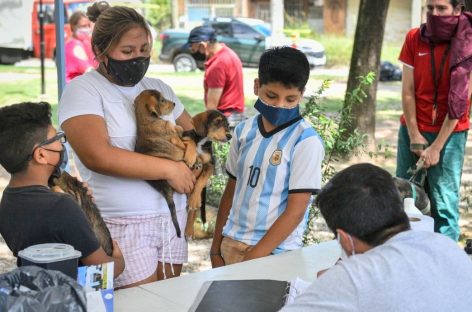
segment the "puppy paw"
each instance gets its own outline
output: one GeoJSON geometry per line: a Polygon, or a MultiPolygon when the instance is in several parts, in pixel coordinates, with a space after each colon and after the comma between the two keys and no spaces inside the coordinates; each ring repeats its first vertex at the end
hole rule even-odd
{"type": "Polygon", "coordinates": [[[198,157],[196,145],[194,141],[187,138],[183,138],[182,141],[185,146],[184,159],[185,162],[189,168],[193,168],[194,165],[197,160],[197,155],[198,157]]]}
{"type": "Polygon", "coordinates": [[[191,155],[185,154],[184,157],[184,161],[189,168],[192,169],[196,169],[196,158],[191,157],[191,155]]]}
{"type": "Polygon", "coordinates": [[[197,170],[201,170],[203,168],[203,164],[202,163],[198,158],[196,162],[192,168],[193,169],[197,170]]]}
{"type": "Polygon", "coordinates": [[[194,234],[193,232],[189,233],[186,232],[185,235],[185,239],[188,243],[189,242],[194,240],[194,234]]]}
{"type": "Polygon", "coordinates": [[[188,204],[188,210],[191,211],[197,211],[201,206],[201,197],[200,192],[198,195],[196,191],[189,196],[187,204],[188,204]]]}
{"type": "Polygon", "coordinates": [[[184,131],[182,127],[178,125],[175,125],[174,128],[175,132],[177,133],[179,137],[182,137],[182,135],[184,131]]]}

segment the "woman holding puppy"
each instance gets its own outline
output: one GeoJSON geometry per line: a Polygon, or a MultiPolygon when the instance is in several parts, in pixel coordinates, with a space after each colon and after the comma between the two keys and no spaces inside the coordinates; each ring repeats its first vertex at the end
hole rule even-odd
{"type": "Polygon", "coordinates": [[[187,244],[184,237],[178,238],[173,227],[167,205],[162,196],[144,180],[167,180],[176,191],[174,198],[180,226],[184,226],[186,222],[186,195],[194,188],[195,178],[191,171],[184,163],[134,153],[136,138],[136,121],[133,102],[136,96],[146,89],[156,89],[167,99],[175,103],[175,109],[170,119],[187,130],[193,129],[190,117],[170,87],[158,79],[144,78],[149,65],[152,42],[150,30],[144,18],[133,9],[119,6],[110,7],[106,1],[100,1],[88,8],[87,15],[95,24],[92,36],[92,47],[99,64],[98,68],[76,78],[66,88],[59,103],[59,122],[78,158],[77,163],[81,175],[94,191],[95,200],[111,232],[113,239],[117,240],[125,259],[125,270],[115,282],[115,287],[130,287],[179,275],[183,264],[187,259],[187,244]]]}

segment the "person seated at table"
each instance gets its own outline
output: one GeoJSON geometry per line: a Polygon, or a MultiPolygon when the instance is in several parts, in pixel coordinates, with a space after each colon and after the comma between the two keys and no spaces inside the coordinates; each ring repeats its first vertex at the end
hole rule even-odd
{"type": "Polygon", "coordinates": [[[311,195],[321,188],[321,164],[324,157],[323,141],[310,124],[300,116],[299,106],[311,70],[305,54],[298,50],[290,47],[276,47],[265,51],[260,58],[258,76],[254,82],[254,94],[259,97],[254,106],[259,114],[238,124],[235,129],[226,166],[229,178],[221,200],[217,218],[215,232],[210,254],[213,268],[295,249],[302,247],[302,239],[308,218],[308,207],[311,202],[311,195]]]}
{"type": "Polygon", "coordinates": [[[440,234],[424,231],[412,231],[400,197],[390,174],[385,170],[370,164],[357,164],[343,170],[328,182],[316,199],[316,204],[330,229],[336,236],[345,257],[319,277],[307,290],[296,298],[293,304],[287,305],[282,311],[407,311],[472,311],[472,263],[465,253],[450,239],[440,234]]]}
{"type": "MultiPolygon", "coordinates": [[[[124,269],[124,258],[118,245],[114,241],[112,257],[108,256],[100,245],[86,218],[85,214],[74,199],[68,194],[53,192],[48,185],[48,181],[51,176],[59,176],[67,160],[64,145],[66,139],[63,132],[57,132],[51,124],[51,107],[48,103],[23,103],[7,106],[0,109],[0,163],[11,176],[8,186],[4,190],[0,205],[0,233],[16,258],[19,251],[33,245],[47,243],[62,243],[71,245],[81,253],[80,263],[84,265],[100,264],[114,261],[114,277],[118,276],[124,269]]],[[[18,258],[17,265],[21,265],[18,258]]]]}

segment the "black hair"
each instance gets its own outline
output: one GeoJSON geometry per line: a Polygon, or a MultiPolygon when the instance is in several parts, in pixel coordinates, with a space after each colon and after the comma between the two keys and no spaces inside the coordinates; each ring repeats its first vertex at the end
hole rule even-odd
{"type": "Polygon", "coordinates": [[[459,5],[461,6],[461,11],[464,11],[465,7],[465,0],[450,0],[450,4],[455,8],[459,5]]]}
{"type": "Polygon", "coordinates": [[[288,87],[296,87],[303,92],[309,78],[310,70],[310,65],[304,53],[297,49],[285,46],[283,47],[276,47],[266,50],[261,56],[259,64],[258,77],[260,86],[273,82],[278,82],[288,87]]]}
{"type": "Polygon", "coordinates": [[[47,138],[47,134],[48,128],[51,124],[51,106],[45,102],[34,103],[30,102],[25,102],[0,108],[0,164],[11,174],[25,170],[29,160],[29,156],[32,152],[35,145],[47,138]]]}
{"type": "Polygon", "coordinates": [[[371,164],[364,163],[351,166],[337,173],[320,192],[316,199],[316,203],[329,227],[335,234],[337,229],[341,229],[372,246],[380,245],[392,236],[410,228],[408,217],[404,211],[401,199],[392,177],[387,171],[371,164]]]}

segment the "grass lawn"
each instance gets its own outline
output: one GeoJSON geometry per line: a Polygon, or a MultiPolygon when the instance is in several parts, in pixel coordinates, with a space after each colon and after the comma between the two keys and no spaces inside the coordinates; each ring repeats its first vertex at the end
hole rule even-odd
{"type": "MultiPolygon", "coordinates": [[[[46,95],[41,95],[40,69],[33,67],[23,67],[0,65],[0,106],[8,105],[25,101],[47,101],[53,106],[53,122],[57,126],[57,81],[55,68],[46,68],[46,95]]],[[[184,104],[188,112],[193,115],[203,110],[203,72],[199,71],[189,73],[159,72],[150,69],[147,76],[161,79],[172,87],[174,91],[184,104]]],[[[333,74],[328,74],[324,71],[318,74],[316,68],[312,73],[304,95],[307,96],[315,92],[323,80],[330,79],[333,85],[327,91],[321,102],[326,111],[337,112],[342,106],[347,77],[333,74]]],[[[379,83],[379,90],[377,95],[378,103],[377,111],[379,118],[396,118],[400,113],[400,94],[395,91],[390,91],[390,88],[384,88],[385,83],[379,83]]],[[[257,69],[251,68],[244,68],[244,80],[245,102],[249,114],[254,111],[252,107],[257,97],[253,94],[253,82],[257,75],[257,69]]],[[[400,83],[388,83],[388,85],[398,89],[400,83]]]]}

